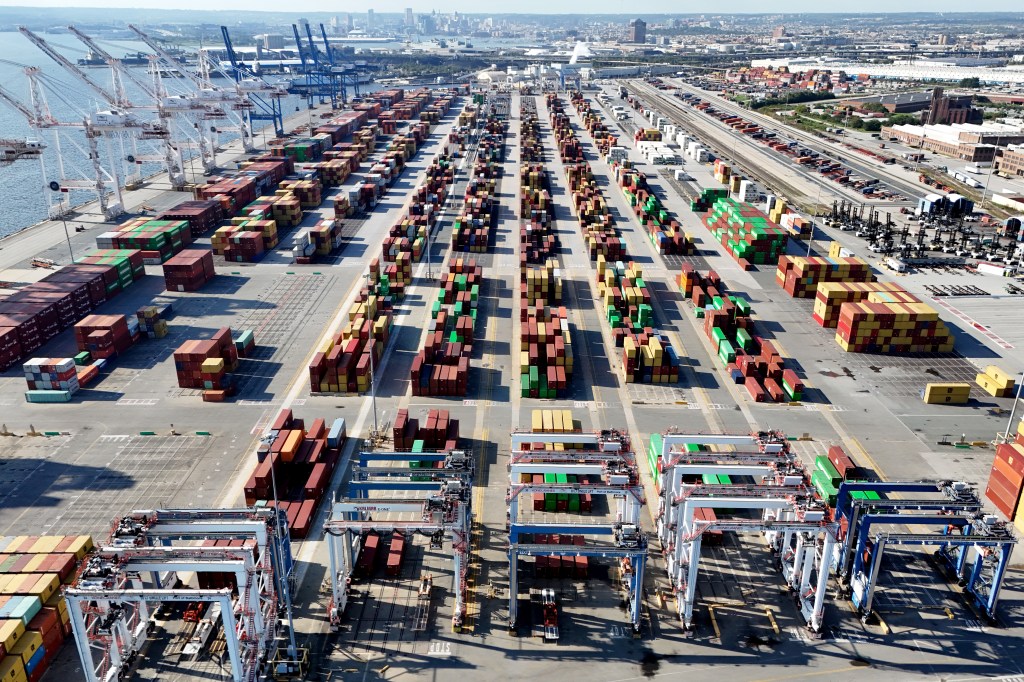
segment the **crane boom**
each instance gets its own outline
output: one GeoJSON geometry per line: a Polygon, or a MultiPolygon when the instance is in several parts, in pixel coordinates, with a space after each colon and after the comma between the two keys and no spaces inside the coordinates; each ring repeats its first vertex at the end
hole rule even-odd
{"type": "MultiPolygon", "coordinates": [[[[153,91],[152,85],[139,77],[125,67],[114,57],[101,48],[87,35],[78,30],[74,25],[68,25],[68,30],[95,53],[110,64],[115,74],[122,74],[127,77],[148,96],[156,100],[158,95],[153,91]]],[[[128,99],[119,78],[116,75],[115,97],[124,102],[124,106],[128,106],[128,99]]]]}
{"type": "Polygon", "coordinates": [[[119,102],[116,97],[95,81],[87,74],[51,47],[48,43],[24,26],[20,26],[19,31],[24,35],[37,47],[71,74],[85,83],[105,101],[116,107],[132,107],[130,102],[119,102]]]}
{"type": "Polygon", "coordinates": [[[326,56],[329,66],[333,67],[334,65],[333,57],[326,30],[323,23],[320,23],[321,32],[323,39],[326,52],[326,56]]]}
{"type": "MultiPolygon", "coordinates": [[[[167,64],[169,68],[178,66],[179,62],[169,53],[146,33],[133,24],[128,24],[128,28],[144,43],[162,60],[167,64]]],[[[199,87],[209,87],[209,84],[205,83],[198,76],[187,69],[179,69],[185,76],[199,87]]]]}
{"type": "Polygon", "coordinates": [[[38,120],[34,112],[18,98],[0,84],[0,100],[6,101],[6,103],[24,116],[30,125],[34,127],[42,127],[43,123],[38,120]]]}

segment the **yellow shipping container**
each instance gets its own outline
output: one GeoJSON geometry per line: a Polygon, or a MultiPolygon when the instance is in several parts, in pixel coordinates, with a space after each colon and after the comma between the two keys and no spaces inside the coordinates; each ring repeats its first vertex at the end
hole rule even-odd
{"type": "Polygon", "coordinates": [[[8,653],[8,657],[19,657],[24,664],[27,664],[38,648],[43,645],[43,639],[41,633],[35,631],[27,630],[24,634],[8,653]]]}
{"type": "Polygon", "coordinates": [[[985,368],[985,372],[994,382],[999,388],[1006,388],[1015,386],[1015,378],[994,365],[990,365],[985,368]]]}
{"type": "Polygon", "coordinates": [[[27,678],[23,662],[19,656],[9,655],[0,660],[0,681],[5,682],[27,682],[27,678]]]}
{"type": "Polygon", "coordinates": [[[0,621],[0,643],[6,651],[10,651],[24,634],[25,630],[25,624],[19,619],[5,619],[0,621]]]}
{"type": "Polygon", "coordinates": [[[541,410],[534,409],[536,410],[532,410],[531,417],[531,430],[534,432],[541,432],[543,428],[543,419],[542,415],[541,410]]]}

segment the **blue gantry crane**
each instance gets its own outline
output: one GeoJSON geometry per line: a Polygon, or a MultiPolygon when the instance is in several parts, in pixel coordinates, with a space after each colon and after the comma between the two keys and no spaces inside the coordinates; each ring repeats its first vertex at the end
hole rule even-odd
{"type": "Polygon", "coordinates": [[[287,92],[283,89],[268,83],[241,61],[234,50],[227,26],[221,26],[221,31],[227,55],[232,68],[231,74],[241,92],[245,92],[254,105],[248,112],[250,122],[259,120],[271,121],[278,136],[284,136],[283,116],[281,102],[281,97],[287,92]]]}
{"type": "Polygon", "coordinates": [[[853,601],[865,621],[871,617],[874,593],[881,571],[882,557],[887,546],[938,546],[936,556],[943,561],[972,604],[989,618],[994,619],[1000,590],[1016,541],[1007,524],[981,511],[981,503],[974,489],[964,482],[942,482],[842,483],[837,495],[836,518],[847,529],[841,546],[838,572],[841,580],[847,580],[853,601]],[[901,499],[860,499],[853,497],[856,492],[873,492],[882,495],[901,494],[901,499]],[[939,532],[904,532],[892,526],[913,527],[937,527],[939,532]],[[908,494],[929,495],[923,498],[904,498],[908,494]]]}

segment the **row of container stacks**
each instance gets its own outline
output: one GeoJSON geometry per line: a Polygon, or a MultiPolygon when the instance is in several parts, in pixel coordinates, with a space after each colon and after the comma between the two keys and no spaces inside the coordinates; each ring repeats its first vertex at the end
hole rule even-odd
{"type": "Polygon", "coordinates": [[[746,271],[756,264],[776,264],[785,253],[789,235],[759,209],[749,204],[726,198],[718,198],[712,205],[704,217],[704,224],[716,239],[725,247],[728,252],[746,271]]]}
{"type": "Polygon", "coordinates": [[[889,283],[876,283],[870,265],[857,257],[833,258],[784,256],[780,258],[775,280],[791,296],[815,299],[813,319],[826,328],[836,327],[836,341],[844,351],[886,353],[903,352],[926,353],[951,353],[956,342],[949,328],[943,323],[935,309],[897,285],[889,283]]]}
{"type": "Polygon", "coordinates": [[[184,220],[162,220],[140,217],[131,219],[121,224],[114,230],[102,233],[96,237],[96,247],[101,250],[139,250],[145,264],[161,264],[192,243],[193,237],[189,222],[184,220]]]}
{"type": "Polygon", "coordinates": [[[341,417],[334,419],[329,429],[324,419],[316,418],[306,430],[303,420],[295,417],[290,409],[283,409],[278,413],[268,433],[257,450],[257,463],[244,488],[246,505],[275,506],[286,513],[291,538],[304,539],[309,532],[318,507],[330,487],[331,478],[347,437],[346,421],[341,417]]]}
{"type": "Polygon", "coordinates": [[[62,331],[68,328],[145,275],[140,251],[118,251],[118,256],[105,255],[84,258],[82,262],[66,266],[36,282],[23,287],[0,300],[0,370],[9,368],[28,356],[62,331]]]}
{"type": "Polygon", "coordinates": [[[680,359],[666,336],[653,330],[654,321],[650,295],[640,265],[632,261],[609,263],[600,255],[597,260],[597,290],[605,312],[605,319],[611,328],[616,347],[623,348],[624,380],[628,383],[674,383],[679,379],[680,359]]]}
{"type": "MultiPolygon", "coordinates": [[[[370,531],[362,537],[361,546],[352,577],[358,581],[367,581],[371,580],[376,570],[382,554],[381,549],[381,536],[375,531],[370,531]]],[[[400,532],[396,531],[391,534],[386,554],[384,554],[385,572],[387,576],[393,577],[399,576],[407,542],[405,535],[400,532]]]]}
{"type": "Polygon", "coordinates": [[[388,276],[381,272],[378,259],[374,259],[370,266],[370,281],[362,286],[349,313],[349,322],[316,352],[309,366],[310,385],[312,393],[354,393],[369,390],[371,383],[371,374],[379,364],[394,324],[394,301],[404,289],[396,288],[388,276]]]}
{"type": "Polygon", "coordinates": [[[697,213],[706,213],[720,199],[728,198],[728,190],[720,188],[706,188],[701,190],[700,194],[692,199],[690,205],[690,211],[697,213]]]}
{"type": "MultiPolygon", "coordinates": [[[[597,264],[596,280],[598,295],[603,302],[604,316],[611,329],[617,347],[623,348],[623,377],[625,382],[668,383],[678,381],[680,360],[666,337],[653,331],[653,309],[640,267],[633,262],[625,263],[628,258],[624,241],[614,226],[614,221],[588,163],[581,158],[567,157],[564,151],[572,145],[561,144],[563,162],[570,164],[566,166],[567,180],[574,197],[574,205],[591,257],[597,264]]],[[[549,94],[547,100],[556,139],[563,143],[576,140],[558,95],[549,94]]]]}
{"type": "Polygon", "coordinates": [[[492,115],[488,117],[478,144],[477,157],[472,178],[467,185],[463,207],[453,226],[451,246],[453,250],[478,253],[486,253],[491,245],[492,234],[497,218],[497,182],[501,175],[504,158],[507,123],[492,115]]]}
{"type": "Polygon", "coordinates": [[[382,259],[387,262],[402,262],[403,266],[407,266],[411,275],[410,258],[417,263],[421,260],[430,233],[448,196],[449,189],[454,181],[454,164],[452,158],[443,153],[436,156],[426,170],[426,177],[423,184],[412,191],[407,214],[393,226],[382,244],[382,259]]]}
{"type": "MultiPolygon", "coordinates": [[[[570,493],[532,493],[532,509],[536,511],[587,514],[591,513],[593,504],[592,494],[586,493],[582,494],[570,493]]],[[[562,485],[585,484],[590,482],[588,477],[561,473],[521,474],[521,483],[537,485],[562,485]]]]}
{"type": "Polygon", "coordinates": [[[802,398],[803,384],[794,371],[784,366],[784,360],[771,342],[758,335],[749,303],[742,297],[729,294],[724,283],[713,270],[701,275],[689,264],[683,263],[677,280],[680,291],[694,303],[696,316],[704,319],[704,330],[721,363],[726,367],[735,383],[744,384],[754,401],[796,401],[802,398]]]}
{"type": "Polygon", "coordinates": [[[0,680],[7,682],[39,682],[72,634],[69,612],[61,588],[72,581],[80,563],[94,547],[91,536],[0,536],[0,680]]]}
{"type": "Polygon", "coordinates": [[[192,340],[185,341],[174,353],[175,365],[179,388],[201,389],[204,402],[222,402],[228,397],[234,394],[235,383],[230,373],[237,371],[239,359],[249,356],[255,349],[255,339],[252,331],[243,331],[236,340],[232,340],[232,329],[225,327],[218,330],[211,339],[206,341],[192,340]]]}
{"type": "Polygon", "coordinates": [[[600,254],[610,259],[622,259],[625,253],[625,242],[614,226],[614,218],[588,164],[585,160],[561,101],[556,94],[550,93],[546,99],[550,120],[563,164],[565,165],[566,179],[572,198],[572,205],[591,260],[596,260],[600,254]]]}
{"type": "Polygon", "coordinates": [[[522,397],[553,399],[565,394],[572,374],[574,359],[567,309],[561,305],[563,284],[558,258],[559,241],[553,225],[554,214],[550,196],[550,178],[542,163],[544,151],[540,137],[536,98],[523,98],[521,105],[522,135],[528,142],[532,163],[522,164],[520,171],[520,207],[524,225],[520,229],[519,259],[520,263],[520,389],[522,397]]]}
{"type": "Polygon", "coordinates": [[[615,147],[618,139],[605,124],[603,117],[592,108],[592,102],[584,97],[579,91],[573,91],[570,95],[570,102],[575,108],[582,122],[583,126],[588,132],[602,157],[607,157],[612,147],[615,147]]]}
{"type": "Polygon", "coordinates": [[[275,248],[279,242],[277,223],[273,220],[259,220],[246,217],[231,218],[231,224],[220,227],[212,234],[211,245],[214,253],[223,257],[228,262],[255,262],[261,259],[266,252],[275,248]]]}
{"type": "Polygon", "coordinates": [[[651,242],[660,254],[687,255],[694,253],[694,241],[692,236],[684,231],[678,220],[664,207],[648,185],[646,175],[632,167],[632,163],[628,161],[620,161],[612,164],[614,177],[651,242]]]}
{"type": "MultiPolygon", "coordinates": [[[[552,555],[548,556],[536,556],[533,561],[535,577],[542,578],[586,579],[589,575],[589,562],[588,557],[582,556],[552,555]]],[[[586,543],[583,535],[567,535],[533,534],[525,533],[520,535],[520,543],[524,544],[553,545],[569,545],[582,546],[586,543]]]]}
{"type": "MultiPolygon", "coordinates": [[[[377,257],[370,262],[368,281],[361,288],[349,313],[349,323],[315,354],[309,366],[310,387],[313,393],[363,392],[370,388],[375,367],[379,364],[393,326],[395,302],[404,299],[406,286],[412,281],[413,249],[407,238],[394,233],[403,229],[401,224],[394,227],[382,244],[383,261],[377,257]]],[[[428,205],[433,207],[442,205],[444,195],[453,180],[453,168],[443,152],[431,165],[426,184],[414,191],[414,200],[408,217],[425,213],[428,205]]],[[[422,131],[422,137],[409,141],[413,148],[426,139],[428,124],[418,124],[415,130],[422,131]]],[[[404,168],[405,150],[392,153],[393,163],[397,158],[404,168]]],[[[336,202],[334,211],[340,210],[336,202]]]]}
{"type": "Polygon", "coordinates": [[[424,346],[413,359],[411,370],[411,383],[413,396],[463,396],[467,395],[469,364],[475,338],[480,287],[483,282],[482,267],[473,259],[456,258],[450,261],[447,273],[442,276],[441,286],[431,309],[431,318],[424,341],[424,346]]]}
{"type": "Polygon", "coordinates": [[[814,298],[819,284],[830,282],[850,282],[867,283],[874,282],[875,278],[868,263],[857,257],[836,258],[828,257],[783,256],[777,260],[776,283],[792,296],[799,298],[814,298]]]}
{"type": "Polygon", "coordinates": [[[448,452],[458,447],[459,431],[459,420],[450,417],[448,410],[438,409],[430,409],[422,425],[419,419],[409,416],[409,409],[399,409],[392,424],[392,435],[394,450],[400,452],[448,452]]]}
{"type": "Polygon", "coordinates": [[[212,252],[202,249],[187,249],[166,261],[163,266],[165,289],[169,291],[186,292],[198,291],[216,276],[212,252]]]}

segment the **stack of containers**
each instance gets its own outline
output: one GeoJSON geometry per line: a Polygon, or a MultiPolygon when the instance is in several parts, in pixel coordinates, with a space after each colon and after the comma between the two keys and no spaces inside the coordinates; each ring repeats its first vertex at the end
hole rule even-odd
{"type": "Polygon", "coordinates": [[[1017,442],[996,445],[996,451],[984,496],[1009,520],[1013,522],[1019,530],[1024,528],[1024,512],[1020,503],[1024,484],[1024,446],[1017,442]]]}
{"type": "Polygon", "coordinates": [[[704,218],[704,223],[715,238],[719,241],[744,269],[750,269],[752,264],[776,264],[785,252],[789,235],[758,209],[751,205],[726,198],[721,198],[716,200],[704,218]]]}
{"type": "Polygon", "coordinates": [[[486,253],[490,245],[491,233],[497,218],[496,208],[497,204],[496,182],[501,170],[501,162],[504,158],[505,140],[507,124],[492,116],[485,122],[485,132],[482,134],[472,180],[467,184],[463,209],[455,221],[452,234],[452,250],[486,253]]]}
{"type": "Polygon", "coordinates": [[[32,358],[24,363],[23,368],[28,387],[26,394],[26,402],[68,402],[80,387],[75,361],[71,358],[32,358]]]}
{"type": "Polygon", "coordinates": [[[73,579],[79,563],[94,546],[90,536],[0,536],[0,678],[6,682],[38,682],[60,652],[64,641],[72,636],[69,612],[60,588],[73,579]]]}
{"type": "Polygon", "coordinates": [[[211,199],[206,200],[185,201],[168,210],[164,211],[158,216],[159,220],[184,221],[188,222],[193,241],[213,228],[225,217],[223,207],[219,201],[211,199]]]}
{"type": "Polygon", "coordinates": [[[567,309],[563,307],[527,306],[521,307],[521,332],[520,355],[521,397],[554,399],[564,395],[568,388],[568,382],[571,378],[574,363],[567,309]]]}
{"type": "Polygon", "coordinates": [[[580,91],[574,91],[570,96],[570,101],[575,107],[583,123],[584,128],[589,132],[602,157],[607,157],[612,147],[616,146],[617,136],[613,135],[605,124],[603,117],[592,109],[591,101],[584,98],[580,91]]]}
{"type": "Polygon", "coordinates": [[[192,233],[190,223],[184,220],[160,220],[141,218],[136,218],[121,225],[114,231],[103,233],[96,238],[97,247],[101,249],[115,249],[140,250],[144,262],[151,264],[160,264],[192,243],[192,233]]]}
{"type": "MultiPolygon", "coordinates": [[[[122,289],[145,276],[145,261],[142,251],[131,249],[108,248],[95,251],[80,259],[77,263],[87,265],[110,265],[116,270],[118,283],[122,289]]],[[[107,286],[108,293],[112,290],[107,286]]]]}
{"type": "Polygon", "coordinates": [[[258,233],[262,239],[262,251],[270,251],[278,245],[278,230],[276,221],[237,217],[232,219],[232,224],[220,227],[216,230],[211,239],[211,245],[215,254],[226,256],[231,243],[230,239],[232,235],[239,233],[258,233]]]}
{"type": "Polygon", "coordinates": [[[714,176],[717,181],[723,184],[728,184],[731,173],[730,166],[719,158],[714,161],[713,168],[714,176]]]}
{"type": "Polygon", "coordinates": [[[715,188],[702,189],[701,194],[691,201],[690,208],[692,212],[705,213],[720,199],[727,198],[729,192],[725,189],[715,188]]]}
{"type": "Polygon", "coordinates": [[[231,337],[231,329],[226,327],[218,330],[210,340],[205,341],[191,340],[187,341],[174,352],[175,365],[179,388],[202,389],[204,402],[222,402],[234,392],[234,385],[229,373],[235,371],[238,365],[238,353],[231,337]]]}
{"type": "Polygon", "coordinates": [[[162,338],[166,336],[168,331],[166,316],[168,311],[167,307],[151,306],[147,306],[139,309],[136,313],[136,317],[139,322],[139,332],[149,338],[162,338]]]}
{"type": "Polygon", "coordinates": [[[907,353],[945,353],[952,352],[955,342],[951,332],[939,318],[937,311],[910,294],[897,292],[871,292],[866,302],[846,303],[841,306],[837,328],[836,341],[845,352],[907,353]]]}
{"type": "Polygon", "coordinates": [[[868,263],[858,257],[841,258],[788,256],[783,256],[777,260],[776,283],[792,296],[798,298],[815,298],[818,284],[826,282],[874,282],[874,276],[868,263]]]}
{"type": "Polygon", "coordinates": [[[380,272],[378,260],[371,262],[371,281],[369,285],[363,285],[348,315],[349,321],[342,330],[329,340],[315,353],[309,366],[310,388],[313,393],[363,392],[369,389],[371,380],[371,362],[374,368],[379,366],[382,353],[387,344],[393,324],[395,288],[380,272]]]}
{"type": "Polygon", "coordinates": [[[195,189],[196,199],[213,199],[219,201],[222,207],[225,217],[233,217],[245,206],[254,201],[257,195],[257,179],[250,176],[240,176],[232,178],[211,178],[209,183],[195,189]]]}
{"type": "Polygon", "coordinates": [[[276,196],[285,196],[290,193],[298,197],[301,206],[307,208],[319,208],[322,202],[322,187],[319,180],[289,180],[280,182],[279,188],[276,192],[276,196]]]}
{"type": "Polygon", "coordinates": [[[163,267],[164,272],[165,288],[169,291],[197,291],[201,288],[216,275],[214,268],[212,252],[201,249],[189,249],[168,260],[163,267]]]}
{"type": "Polygon", "coordinates": [[[418,451],[447,452],[457,448],[460,435],[459,420],[450,417],[448,410],[438,409],[430,409],[422,426],[418,419],[409,417],[408,409],[399,409],[396,414],[392,427],[393,442],[395,451],[405,452],[418,451]]]}
{"type": "Polygon", "coordinates": [[[771,342],[758,335],[749,304],[743,297],[728,294],[720,277],[713,270],[701,276],[691,265],[683,263],[677,280],[681,292],[693,302],[697,318],[704,318],[704,330],[715,352],[735,383],[744,384],[754,401],[796,401],[802,398],[803,384],[793,370],[785,367],[783,359],[771,342]]]}
{"type": "Polygon", "coordinates": [[[993,364],[986,367],[984,372],[980,373],[976,376],[976,383],[989,394],[994,397],[1013,397],[1016,386],[1014,377],[993,364]]]}
{"type": "Polygon", "coordinates": [[[813,316],[814,321],[825,328],[835,328],[838,323],[841,306],[848,302],[860,302],[866,300],[869,294],[876,291],[905,292],[903,288],[897,284],[884,282],[821,282],[817,283],[813,316]]]}
{"type": "Polygon", "coordinates": [[[328,429],[324,419],[318,418],[307,429],[303,420],[295,418],[290,408],[279,412],[271,426],[269,433],[257,450],[257,465],[244,486],[245,501],[248,506],[274,506],[276,491],[277,507],[286,513],[291,539],[304,539],[310,531],[319,506],[330,486],[331,479],[347,436],[345,419],[338,417],[328,429]]]}
{"type": "Polygon", "coordinates": [[[132,284],[135,278],[144,275],[144,266],[137,251],[114,259],[105,257],[96,260],[116,260],[116,263],[69,265],[37,282],[24,287],[0,301],[0,367],[6,369],[34,351],[59,333],[87,315],[96,307],[132,284]],[[137,256],[142,273],[138,274],[132,267],[132,258],[137,256]]]}
{"type": "Polygon", "coordinates": [[[315,227],[311,228],[309,233],[313,243],[315,255],[322,256],[329,256],[342,245],[342,221],[336,218],[329,218],[320,220],[315,227]]]}
{"type": "Polygon", "coordinates": [[[969,401],[971,388],[970,384],[966,383],[928,383],[921,392],[921,397],[924,403],[929,404],[965,404],[969,401]]]}
{"type": "Polygon", "coordinates": [[[632,168],[631,162],[623,161],[613,163],[613,171],[617,183],[624,193],[638,220],[643,227],[649,239],[660,254],[687,255],[694,251],[694,241],[691,235],[683,231],[681,225],[663,205],[648,185],[645,174],[632,168]]]}
{"type": "Polygon", "coordinates": [[[255,350],[256,344],[253,330],[246,330],[241,332],[237,338],[233,341],[237,354],[238,358],[242,359],[250,357],[255,350]]]}
{"type": "Polygon", "coordinates": [[[465,260],[459,258],[451,261],[431,311],[431,321],[428,328],[423,348],[413,360],[411,371],[411,382],[414,395],[466,395],[468,387],[468,373],[477,316],[480,286],[483,281],[482,268],[473,259],[465,260]]]}
{"type": "Polygon", "coordinates": [[[89,352],[92,358],[99,359],[112,359],[132,346],[140,338],[138,321],[134,317],[129,325],[128,319],[123,315],[90,315],[76,324],[74,329],[76,345],[79,351],[89,352]]]}

